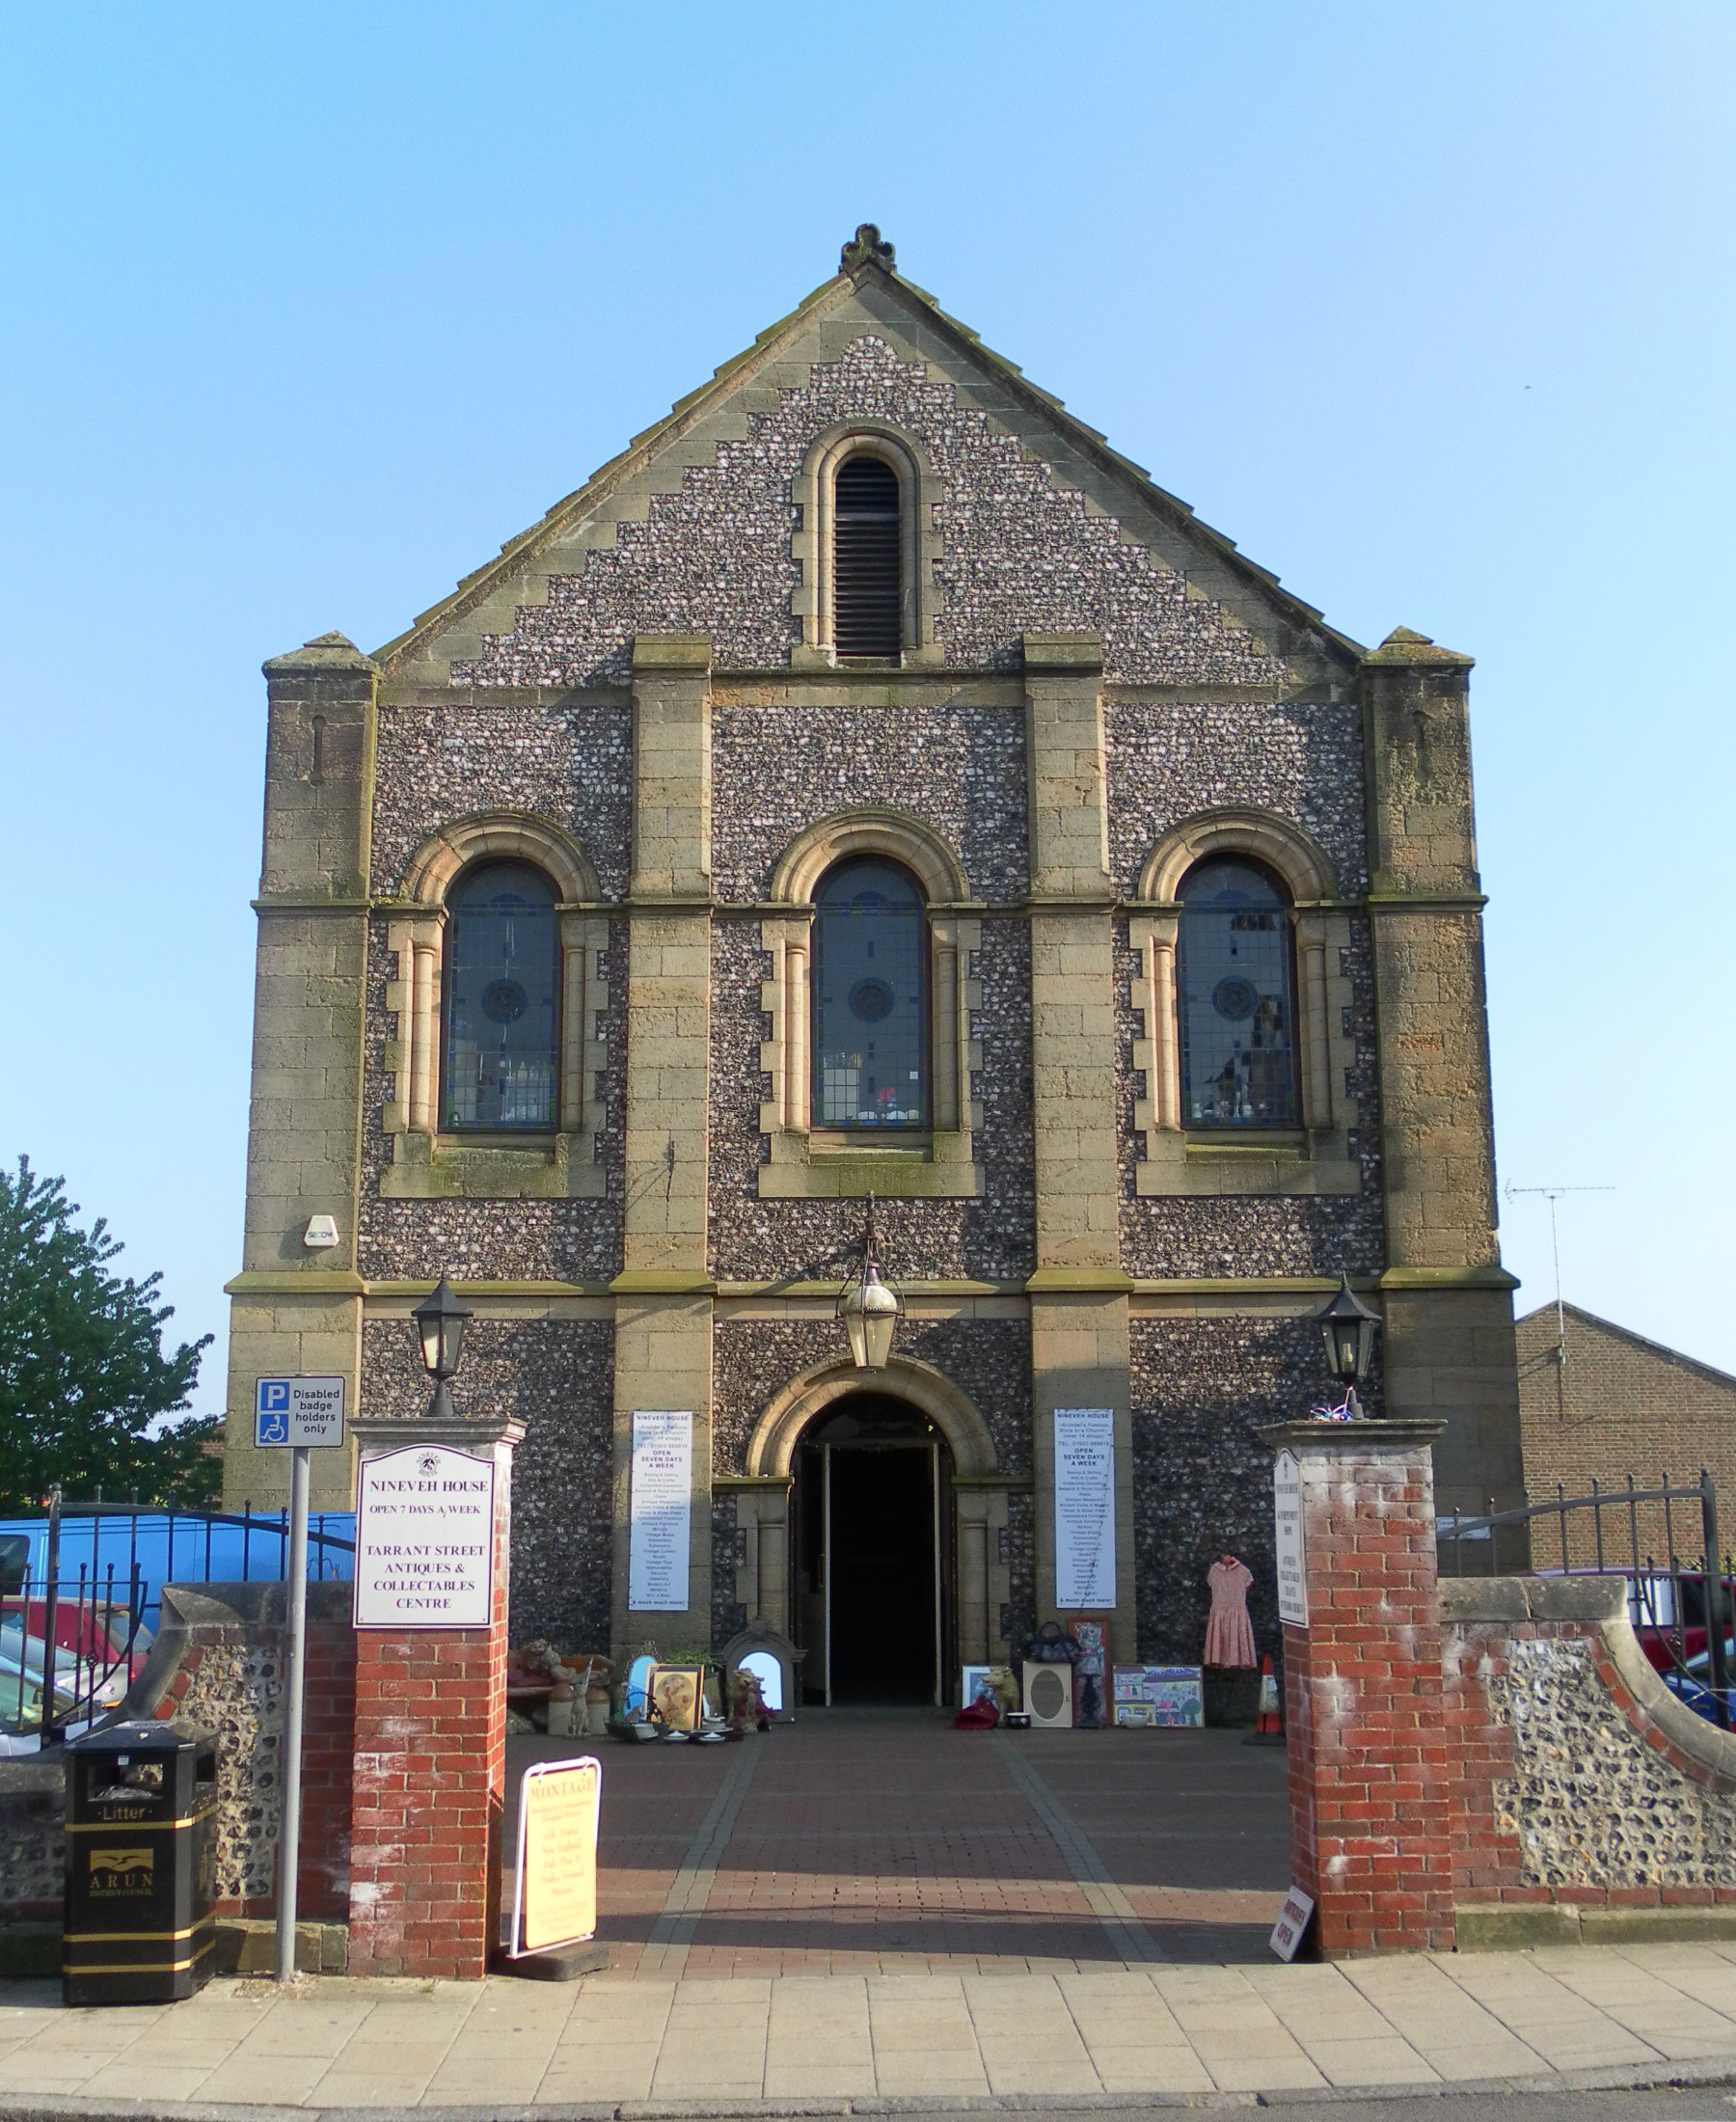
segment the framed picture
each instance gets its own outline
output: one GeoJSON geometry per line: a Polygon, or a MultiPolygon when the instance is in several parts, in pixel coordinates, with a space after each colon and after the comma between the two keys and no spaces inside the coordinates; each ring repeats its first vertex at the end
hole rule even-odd
{"type": "Polygon", "coordinates": [[[960,1703],[961,1708],[968,1707],[983,1696],[988,1695],[996,1701],[997,1709],[999,1703],[989,1681],[992,1668],[986,1664],[963,1666],[960,1703]]]}
{"type": "Polygon", "coordinates": [[[654,1719],[666,1728],[694,1733],[700,1729],[704,1704],[704,1667],[656,1664],[651,1669],[646,1687],[648,1707],[654,1719]]]}
{"type": "Polygon", "coordinates": [[[1203,1728],[1204,1716],[1201,1669],[1193,1667],[1116,1667],[1113,1672],[1114,1716],[1117,1727],[1138,1728],[1203,1728]]]}

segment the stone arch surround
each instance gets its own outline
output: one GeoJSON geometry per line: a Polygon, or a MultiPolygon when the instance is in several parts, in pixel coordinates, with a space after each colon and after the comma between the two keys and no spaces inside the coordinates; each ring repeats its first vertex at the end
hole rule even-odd
{"type": "Polygon", "coordinates": [[[996,1472],[994,1445],[988,1427],[967,1397],[934,1368],[895,1355],[882,1372],[863,1372],[842,1359],[830,1360],[802,1372],[776,1394],[762,1412],[747,1444],[745,1472],[752,1479],[788,1479],[800,1435],[814,1420],[836,1401],[867,1392],[909,1404],[932,1419],[948,1441],[958,1475],[979,1479],[996,1472]]]}
{"type": "Polygon", "coordinates": [[[928,1416],[946,1438],[952,1454],[957,1543],[955,1594],[960,1657],[969,1664],[1005,1651],[999,1619],[1010,1589],[1001,1551],[1008,1523],[1008,1499],[989,1427],[963,1391],[928,1365],[895,1355],[882,1372],[861,1371],[846,1360],[829,1358],[794,1375],[764,1406],[746,1446],[746,1474],[735,1492],[737,1526],[746,1534],[743,1591],[750,1619],[789,1635],[789,1505],[794,1453],[803,1431],[832,1405],[865,1393],[904,1402],[928,1416]]]}

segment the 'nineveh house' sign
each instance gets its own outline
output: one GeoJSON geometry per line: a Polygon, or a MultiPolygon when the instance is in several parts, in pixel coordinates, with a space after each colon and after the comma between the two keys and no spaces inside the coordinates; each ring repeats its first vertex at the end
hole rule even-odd
{"type": "Polygon", "coordinates": [[[354,1620],[357,1627],[405,1629],[488,1626],[492,1619],[495,1471],[493,1459],[440,1446],[421,1444],[364,1459],[360,1468],[356,1536],[354,1620]]]}

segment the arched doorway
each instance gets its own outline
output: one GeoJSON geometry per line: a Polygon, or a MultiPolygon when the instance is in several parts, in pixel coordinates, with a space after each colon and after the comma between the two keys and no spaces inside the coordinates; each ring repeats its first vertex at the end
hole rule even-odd
{"type": "Polygon", "coordinates": [[[801,1668],[804,1699],[829,1705],[941,1703],[949,1698],[948,1676],[956,1663],[953,1456],[946,1435],[928,1414],[906,1400],[862,1391],[832,1401],[803,1428],[791,1458],[791,1614],[796,1640],[806,1653],[801,1668]]]}
{"type": "MultiPolygon", "coordinates": [[[[838,1675],[856,1700],[955,1700],[962,1664],[1006,1657],[1008,1579],[1006,1483],[999,1478],[993,1436],[965,1393],[935,1368],[896,1350],[882,1372],[865,1374],[838,1355],[793,1376],[763,1407],[745,1450],[737,1524],[747,1515],[749,1564],[760,1618],[803,1647],[802,1699],[826,1701],[825,1452],[874,1443],[931,1456],[926,1514],[906,1495],[902,1509],[882,1501],[855,1513],[859,1526],[899,1519],[915,1541],[915,1522],[934,1526],[926,1552],[934,1557],[923,1613],[922,1646],[939,1646],[937,1676],[932,1647],[919,1647],[917,1671],[929,1674],[928,1692],[914,1698],[914,1684],[901,1676],[888,1697],[871,1674],[838,1675]],[[859,1428],[826,1433],[832,1417],[846,1414],[859,1428]],[[937,1631],[933,1611],[937,1577],[939,1605],[937,1631]]],[[[871,1561],[883,1591],[889,1574],[883,1541],[871,1561]]],[[[911,1599],[900,1610],[913,1626],[916,1607],[911,1599]]],[[[851,1507],[851,1498],[834,1490],[833,1503],[851,1507]]],[[[894,1485],[900,1477],[895,1468],[880,1478],[894,1485]]],[[[889,1592],[879,1611],[890,1616],[889,1592]]]]}

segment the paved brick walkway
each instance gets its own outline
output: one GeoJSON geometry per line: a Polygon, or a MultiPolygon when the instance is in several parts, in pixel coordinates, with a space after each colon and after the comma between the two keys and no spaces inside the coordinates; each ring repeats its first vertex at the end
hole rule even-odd
{"type": "MultiPolygon", "coordinates": [[[[600,1928],[619,1972],[666,1978],[732,1975],[1085,1972],[1172,1962],[1265,1961],[1267,1936],[1288,1879],[1284,1752],[1244,1746],[1240,1732],[959,1733],[937,1713],[816,1712],[734,1747],[607,1746],[600,1856],[600,1928]]],[[[571,1751],[570,1742],[513,1741],[511,1768],[571,1751]]]]}

